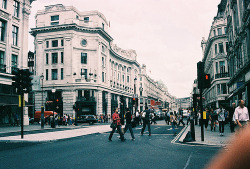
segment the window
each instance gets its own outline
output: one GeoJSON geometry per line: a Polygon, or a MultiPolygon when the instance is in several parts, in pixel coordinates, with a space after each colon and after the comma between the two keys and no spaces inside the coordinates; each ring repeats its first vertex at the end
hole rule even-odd
{"type": "Polygon", "coordinates": [[[131,82],[130,81],[130,77],[128,75],[127,77],[127,83],[131,82]]]}
{"type": "Polygon", "coordinates": [[[59,23],[59,15],[54,15],[56,16],[51,16],[51,25],[58,25],[59,23]]]}
{"type": "Polygon", "coordinates": [[[76,15],[76,19],[79,19],[79,17],[80,16],[76,15]]]}
{"type": "Polygon", "coordinates": [[[224,27],[224,33],[227,34],[227,27],[224,27]]]}
{"type": "Polygon", "coordinates": [[[102,65],[104,68],[104,57],[102,57],[102,65]]]}
{"type": "Polygon", "coordinates": [[[219,72],[218,67],[218,62],[216,62],[216,74],[220,73],[219,72]]]}
{"type": "Polygon", "coordinates": [[[5,58],[4,57],[5,53],[2,51],[0,51],[0,72],[5,72],[5,58]]]}
{"type": "Polygon", "coordinates": [[[13,71],[16,67],[17,69],[18,61],[18,56],[13,54],[12,55],[12,65],[11,63],[12,67],[12,69],[13,71]]]}
{"type": "Polygon", "coordinates": [[[215,37],[216,35],[216,30],[213,30],[213,33],[215,37]]]}
{"type": "Polygon", "coordinates": [[[220,84],[217,84],[217,95],[220,95],[220,84]]]}
{"type": "Polygon", "coordinates": [[[221,61],[219,62],[220,68],[220,73],[225,73],[225,61],[221,61]]]}
{"type": "Polygon", "coordinates": [[[227,53],[229,49],[229,45],[227,41],[226,43],[226,51],[227,53]]]}
{"type": "Polygon", "coordinates": [[[219,43],[218,46],[219,44],[219,53],[224,53],[223,43],[219,43]]]}
{"type": "Polygon", "coordinates": [[[12,14],[16,17],[19,17],[19,13],[20,3],[18,1],[14,0],[13,6],[14,8],[14,14],[12,14]]]}
{"type": "Polygon", "coordinates": [[[222,83],[224,84],[221,84],[221,94],[227,94],[227,90],[226,83],[222,83]]]}
{"type": "Polygon", "coordinates": [[[12,28],[12,41],[13,39],[12,44],[16,46],[18,45],[18,27],[17,27],[13,25],[12,28]]]}
{"type": "Polygon", "coordinates": [[[52,69],[52,80],[58,80],[58,70],[56,69],[52,69]]]}
{"type": "Polygon", "coordinates": [[[63,68],[61,68],[61,79],[62,81],[64,77],[62,76],[64,76],[63,73],[63,68]]]}
{"type": "Polygon", "coordinates": [[[81,69],[81,77],[83,77],[84,76],[86,80],[87,78],[87,69],[81,69]]]}
{"type": "Polygon", "coordinates": [[[125,75],[122,75],[122,80],[124,83],[125,79],[125,75]]]}
{"type": "Polygon", "coordinates": [[[120,73],[118,73],[117,81],[118,80],[120,80],[120,73]]]}
{"type": "Polygon", "coordinates": [[[218,31],[218,35],[222,35],[222,30],[223,29],[219,28],[216,30],[218,31]]]}
{"type": "Polygon", "coordinates": [[[46,77],[45,77],[47,81],[48,79],[48,69],[46,69],[46,77]]]}
{"type": "Polygon", "coordinates": [[[103,45],[102,47],[102,51],[104,54],[105,50],[105,47],[103,45]]]}
{"type": "Polygon", "coordinates": [[[49,64],[49,55],[50,54],[46,53],[46,64],[49,64]]]}
{"type": "Polygon", "coordinates": [[[61,52],[61,63],[64,63],[64,54],[65,53],[61,52]]]}
{"type": "Polygon", "coordinates": [[[64,46],[64,40],[62,38],[61,42],[61,46],[64,46]]]}
{"type": "Polygon", "coordinates": [[[1,20],[0,21],[0,39],[2,42],[3,40],[4,42],[5,36],[6,22],[1,20]]]}
{"type": "Polygon", "coordinates": [[[87,64],[87,53],[81,53],[81,64],[87,64]]]}
{"type": "Polygon", "coordinates": [[[102,82],[105,82],[104,72],[102,72],[102,82]]]}
{"type": "Polygon", "coordinates": [[[58,40],[53,40],[52,43],[52,47],[58,47],[58,40]]]}
{"type": "Polygon", "coordinates": [[[58,62],[58,53],[52,53],[52,64],[57,64],[58,62]]]}
{"type": "Polygon", "coordinates": [[[87,22],[89,22],[89,17],[84,17],[84,21],[87,22]]]}
{"type": "Polygon", "coordinates": [[[49,41],[46,41],[46,48],[49,48],[49,41]]]}
{"type": "Polygon", "coordinates": [[[142,81],[142,77],[140,77],[140,81],[142,81]]]}
{"type": "Polygon", "coordinates": [[[215,54],[219,53],[218,52],[217,49],[218,51],[217,47],[217,44],[215,44],[215,54]]]}
{"type": "Polygon", "coordinates": [[[102,23],[102,28],[104,31],[104,23],[102,23]]]}
{"type": "Polygon", "coordinates": [[[5,9],[7,8],[7,0],[2,0],[2,8],[5,9]]]}

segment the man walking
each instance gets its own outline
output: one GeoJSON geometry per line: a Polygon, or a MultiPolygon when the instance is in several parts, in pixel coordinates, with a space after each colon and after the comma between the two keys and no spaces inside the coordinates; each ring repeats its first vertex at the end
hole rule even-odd
{"type": "Polygon", "coordinates": [[[109,141],[112,141],[112,137],[116,129],[117,129],[119,134],[120,134],[121,141],[125,141],[124,136],[121,130],[121,118],[119,116],[118,112],[118,108],[116,108],[114,114],[112,116],[113,122],[115,125],[115,127],[113,127],[109,137],[109,141]]]}
{"type": "Polygon", "coordinates": [[[146,124],[148,126],[149,136],[151,136],[150,121],[150,110],[148,110],[147,106],[146,109],[143,113],[142,118],[143,116],[143,127],[141,133],[142,136],[144,132],[144,131],[146,127],[146,124]]]}
{"type": "Polygon", "coordinates": [[[133,132],[132,125],[131,120],[132,122],[132,115],[129,109],[127,107],[127,110],[125,111],[127,111],[125,116],[126,120],[126,123],[124,131],[124,136],[126,132],[128,130],[128,128],[131,134],[132,139],[134,142],[135,138],[133,132]]]}
{"type": "Polygon", "coordinates": [[[233,119],[234,113],[236,108],[236,104],[234,103],[232,103],[232,107],[230,107],[229,112],[229,116],[228,116],[230,124],[230,129],[232,134],[234,131],[235,123],[233,119]]]}
{"type": "Polygon", "coordinates": [[[243,100],[239,100],[239,105],[235,110],[234,114],[235,116],[235,121],[236,119],[238,126],[237,124],[237,128],[238,130],[246,126],[247,126],[247,122],[249,121],[249,115],[247,107],[244,106],[244,102],[243,100]]]}
{"type": "Polygon", "coordinates": [[[220,107],[217,111],[219,124],[219,128],[220,136],[223,136],[224,134],[224,130],[225,116],[225,110],[222,106],[221,104],[220,107]]]}

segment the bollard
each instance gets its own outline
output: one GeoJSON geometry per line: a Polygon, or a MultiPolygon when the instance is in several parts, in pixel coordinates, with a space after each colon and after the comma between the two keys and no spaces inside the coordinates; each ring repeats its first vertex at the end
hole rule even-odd
{"type": "Polygon", "coordinates": [[[194,140],[195,142],[195,130],[194,123],[194,119],[191,119],[190,122],[191,126],[190,124],[190,130],[193,142],[194,140]]]}

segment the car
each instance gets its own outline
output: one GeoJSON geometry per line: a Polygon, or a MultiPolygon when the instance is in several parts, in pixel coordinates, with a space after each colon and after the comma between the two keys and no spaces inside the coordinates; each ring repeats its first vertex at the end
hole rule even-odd
{"type": "Polygon", "coordinates": [[[96,123],[97,123],[98,120],[96,119],[94,115],[80,115],[77,120],[78,123],[89,123],[90,125],[96,123]]]}
{"type": "MultiPolygon", "coordinates": [[[[36,111],[35,114],[34,118],[34,122],[39,122],[41,118],[41,111],[36,111]]],[[[45,118],[49,116],[53,116],[53,111],[44,111],[44,118],[45,118]]],[[[56,114],[58,113],[54,112],[54,116],[58,115],[56,114]]]]}

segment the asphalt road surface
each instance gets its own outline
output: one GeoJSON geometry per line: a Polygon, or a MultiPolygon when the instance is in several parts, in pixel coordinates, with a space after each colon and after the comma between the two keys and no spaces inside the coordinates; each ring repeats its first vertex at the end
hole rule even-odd
{"type": "MultiPolygon", "coordinates": [[[[108,141],[109,133],[95,134],[65,140],[46,143],[0,143],[0,168],[22,169],[21,168],[27,169],[32,168],[79,168],[88,169],[92,168],[111,169],[115,168],[124,169],[122,168],[131,169],[135,168],[138,169],[184,169],[198,169],[203,168],[220,149],[219,147],[196,146],[192,146],[180,144],[174,144],[170,142],[175,138],[170,130],[170,126],[163,125],[164,123],[159,124],[161,125],[152,125],[152,135],[150,138],[147,132],[142,136],[140,136],[141,126],[134,128],[134,131],[136,140],[132,141],[129,131],[125,134],[126,142],[121,142],[118,137],[118,134],[114,134],[112,143],[108,141]]],[[[176,131],[181,132],[182,126],[176,131]]]]}

